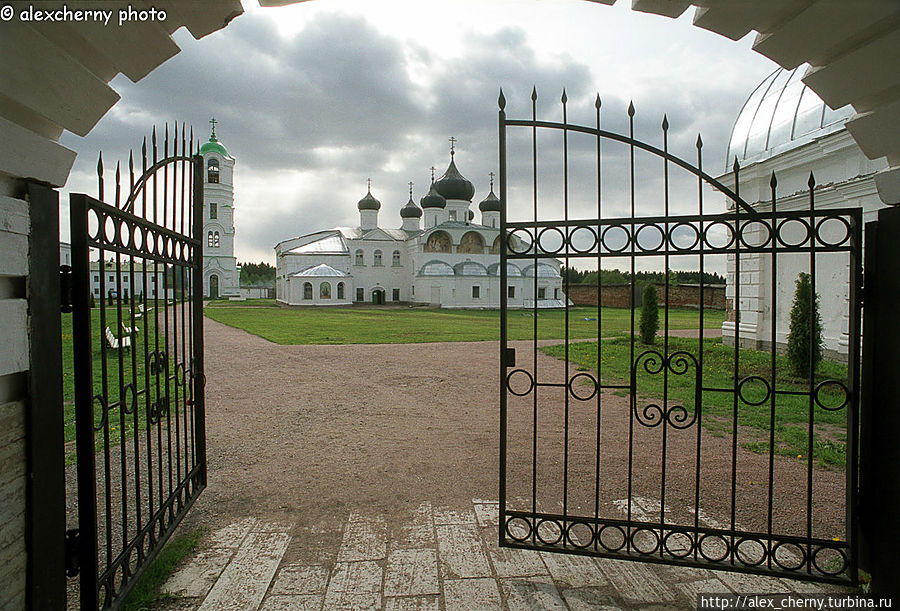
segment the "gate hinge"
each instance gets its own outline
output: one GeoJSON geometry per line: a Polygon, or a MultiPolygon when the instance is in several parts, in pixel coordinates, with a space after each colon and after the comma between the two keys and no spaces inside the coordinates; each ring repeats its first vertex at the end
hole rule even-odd
{"type": "Polygon", "coordinates": [[[60,281],[60,287],[61,311],[65,313],[72,312],[72,268],[68,265],[61,265],[59,269],[60,281]]]}
{"type": "Polygon", "coordinates": [[[516,363],[516,356],[514,348],[505,348],[505,354],[504,365],[507,367],[515,367],[516,363]]]}
{"type": "Polygon", "coordinates": [[[80,545],[81,539],[79,529],[69,529],[66,531],[65,548],[65,560],[66,576],[73,577],[79,574],[80,570],[80,565],[79,561],[80,555],[80,545]]]}

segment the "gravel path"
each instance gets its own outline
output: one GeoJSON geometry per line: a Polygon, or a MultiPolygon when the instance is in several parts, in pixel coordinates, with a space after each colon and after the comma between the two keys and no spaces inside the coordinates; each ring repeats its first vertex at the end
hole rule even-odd
{"type": "MultiPolygon", "coordinates": [[[[377,345],[329,345],[283,346],[206,319],[206,347],[209,484],[186,522],[218,527],[248,515],[259,519],[284,519],[307,526],[339,518],[362,507],[388,515],[413,509],[423,502],[463,507],[474,498],[498,498],[498,344],[494,342],[377,345]]],[[[603,393],[601,515],[622,516],[616,502],[626,496],[628,422],[626,397],[603,393]]],[[[573,403],[570,415],[569,507],[592,513],[595,490],[596,402],[573,403]]],[[[561,506],[565,417],[548,392],[542,400],[538,446],[538,504],[548,511],[561,506]]],[[[731,439],[704,434],[700,508],[710,520],[726,526],[730,518],[731,439]]],[[[666,503],[681,520],[688,520],[695,489],[696,426],[688,431],[669,431],[666,451],[667,481],[666,503]]],[[[738,449],[737,527],[765,530],[768,457],[738,449]]],[[[531,398],[510,400],[510,497],[516,504],[531,503],[531,398]]],[[[805,462],[777,457],[775,462],[776,526],[801,535],[806,526],[805,462]]],[[[813,502],[814,536],[843,537],[843,473],[816,470],[813,502]]],[[[635,429],[633,495],[658,500],[662,427],[635,429]]],[[[561,362],[539,353],[538,365],[543,373],[563,376],[561,362]]],[[[531,360],[531,343],[520,342],[519,360],[531,360]]]]}

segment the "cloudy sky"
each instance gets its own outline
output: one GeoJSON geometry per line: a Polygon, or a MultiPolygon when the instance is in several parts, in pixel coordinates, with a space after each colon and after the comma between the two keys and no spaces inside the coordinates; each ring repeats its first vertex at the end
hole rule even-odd
{"type": "MultiPolygon", "coordinates": [[[[102,150],[108,167],[128,154],[155,125],[184,120],[206,141],[210,116],[216,116],[218,138],[235,158],[236,254],[240,261],[274,261],[273,245],[284,239],[336,225],[358,225],[357,201],[365,194],[367,177],[382,206],[379,221],[383,227],[400,226],[399,209],[408,201],[408,182],[413,181],[416,202],[428,191],[431,165],[441,174],[449,162],[449,137],[457,138],[457,166],[476,186],[475,204],[489,192],[489,172],[497,172],[497,97],[502,86],[510,118],[529,118],[532,86],[538,90],[538,117],[559,121],[561,90],[567,89],[569,122],[594,125],[594,97],[601,95],[603,128],[627,131],[626,107],[634,101],[636,137],[661,146],[660,121],[668,113],[670,150],[694,162],[697,133],[702,133],[704,166],[714,176],[724,171],[727,140],[734,120],[749,92],[776,66],[750,49],[752,35],[736,43],[690,25],[691,11],[677,21],[630,11],[627,0],[612,8],[578,0],[319,0],[288,7],[263,9],[245,0],[245,13],[221,31],[196,42],[184,29],[174,35],[182,51],[136,85],[121,75],[111,83],[122,98],[85,139],[66,133],[60,141],[80,154],[64,191],[95,193],[96,154],[102,150]]],[[[587,216],[596,210],[595,142],[573,136],[570,142],[570,208],[574,214],[587,216]]],[[[624,214],[628,206],[627,150],[604,144],[603,198],[609,214],[624,214]]],[[[560,138],[552,135],[541,140],[540,193],[548,219],[559,214],[562,153],[560,138]]],[[[525,133],[510,133],[510,205],[531,199],[530,144],[525,133]]],[[[638,207],[651,212],[661,205],[661,164],[645,158],[638,170],[638,207]]],[[[673,207],[696,211],[696,182],[672,173],[673,207]]],[[[68,212],[64,211],[63,239],[67,238],[68,212]]]]}

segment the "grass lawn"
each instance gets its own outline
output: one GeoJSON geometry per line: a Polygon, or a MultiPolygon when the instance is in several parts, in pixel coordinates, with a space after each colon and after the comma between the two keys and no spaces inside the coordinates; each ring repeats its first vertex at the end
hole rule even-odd
{"type": "MultiPolygon", "coordinates": [[[[325,307],[285,308],[277,306],[270,300],[255,300],[246,302],[213,302],[204,309],[205,315],[218,322],[241,329],[278,344],[379,344],[499,340],[499,310],[465,310],[422,308],[371,308],[363,307],[333,308],[325,307]]],[[[576,307],[569,310],[569,334],[572,339],[597,338],[597,320],[597,312],[596,308],[576,307]]],[[[565,335],[565,312],[557,310],[545,310],[538,313],[538,338],[543,339],[562,339],[565,335]]],[[[630,330],[630,311],[626,308],[602,308],[602,335],[608,338],[630,330]]],[[[509,340],[532,339],[534,319],[531,311],[510,310],[508,314],[509,340]]],[[[689,309],[674,309],[669,312],[672,329],[697,328],[698,311],[689,309]]],[[[705,310],[706,328],[719,328],[724,320],[724,310],[705,310]]]]}
{"type": "MultiPolygon", "coordinates": [[[[146,428],[146,411],[147,397],[143,390],[145,386],[144,339],[145,330],[151,344],[150,351],[154,349],[154,335],[156,328],[156,315],[144,316],[135,322],[139,332],[132,339],[132,349],[121,351],[122,361],[120,369],[119,361],[120,351],[107,348],[105,340],[101,341],[100,333],[108,326],[111,330],[119,327],[116,306],[106,306],[106,320],[101,324],[99,307],[93,308],[91,312],[93,394],[102,394],[104,380],[102,375],[104,355],[106,359],[106,393],[112,402],[118,400],[120,391],[119,376],[121,372],[125,388],[132,382],[132,371],[137,382],[138,396],[136,413],[122,415],[118,408],[109,409],[109,444],[114,445],[120,442],[123,423],[127,438],[133,434],[136,425],[139,431],[146,428]]],[[[71,313],[63,313],[61,317],[62,337],[64,431],[67,444],[75,439],[74,376],[73,330],[71,313]]],[[[104,443],[103,432],[95,432],[96,450],[101,451],[104,443]]],[[[149,402],[154,402],[157,397],[155,383],[151,383],[149,391],[149,402]]],[[[122,318],[126,325],[130,325],[129,310],[123,303],[122,318]]],[[[95,427],[100,425],[102,412],[95,404],[95,427]]],[[[73,444],[67,451],[67,463],[73,462],[75,452],[73,444]]],[[[165,395],[164,382],[160,382],[160,395],[165,395]]],[[[161,348],[165,339],[160,335],[161,348]]],[[[124,335],[120,330],[115,336],[124,335]]],[[[175,362],[170,359],[170,368],[175,362]]],[[[178,313],[180,319],[181,311],[180,305],[178,313]]]]}
{"type": "MultiPolygon", "coordinates": [[[[781,391],[798,392],[809,391],[809,382],[791,375],[786,357],[776,355],[777,395],[775,405],[775,425],[774,450],[776,454],[806,459],[808,452],[809,395],[781,394],[781,391]]],[[[738,421],[743,447],[758,453],[769,453],[768,435],[772,407],[762,381],[749,381],[742,388],[745,401],[738,401],[738,421]]],[[[813,456],[818,465],[842,470],[846,464],[846,408],[831,411],[817,406],[814,410],[814,433],[813,456]]],[[[720,339],[706,339],[704,343],[702,382],[704,388],[730,389],[733,385],[734,348],[723,345],[720,339]]],[[[714,435],[730,434],[733,418],[733,392],[705,390],[702,396],[702,425],[714,435]]],[[[628,339],[623,337],[602,342],[600,366],[602,383],[625,383],[629,380],[630,348],[628,339]]],[[[771,357],[769,353],[753,350],[741,350],[739,358],[739,380],[749,376],[759,376],[767,380],[771,379],[771,357]]],[[[669,400],[685,406],[693,415],[694,403],[694,370],[692,366],[686,375],[675,375],[670,371],[668,378],[669,400]]],[[[583,370],[597,371],[597,342],[579,342],[569,345],[569,358],[583,370]]],[[[640,360],[637,387],[640,397],[660,399],[663,393],[663,375],[646,373],[640,360]]],[[[817,383],[827,379],[847,382],[847,366],[823,360],[817,372],[817,383]]],[[[683,350],[697,356],[699,347],[698,339],[669,338],[669,353],[683,350]]],[[[844,395],[829,385],[822,389],[819,399],[827,407],[837,407],[842,401],[844,395]]],[[[564,356],[564,345],[541,348],[549,355],[559,358],[564,356]]],[[[650,348],[636,338],[635,357],[650,348]]],[[[658,341],[654,349],[662,351],[662,342],[658,341]]]]}

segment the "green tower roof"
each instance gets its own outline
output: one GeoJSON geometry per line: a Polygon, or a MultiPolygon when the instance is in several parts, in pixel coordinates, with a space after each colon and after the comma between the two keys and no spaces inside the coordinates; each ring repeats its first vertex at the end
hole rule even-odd
{"type": "Polygon", "coordinates": [[[199,152],[202,155],[211,152],[216,152],[224,156],[229,156],[225,148],[218,140],[215,131],[215,124],[218,122],[213,118],[210,122],[212,126],[211,135],[209,141],[200,147],[199,152]]]}

